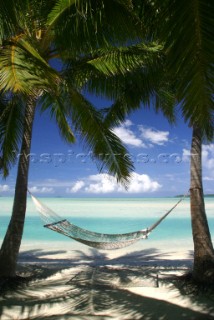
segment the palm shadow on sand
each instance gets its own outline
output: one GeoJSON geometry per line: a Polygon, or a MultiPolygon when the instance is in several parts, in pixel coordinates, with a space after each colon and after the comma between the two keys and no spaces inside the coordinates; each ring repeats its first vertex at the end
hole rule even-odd
{"type": "MultiPolygon", "coordinates": [[[[146,319],[151,320],[170,319],[194,319],[199,320],[214,319],[210,314],[214,312],[213,303],[204,299],[204,301],[192,294],[189,298],[195,305],[199,305],[206,314],[162,300],[151,298],[127,290],[134,285],[139,285],[139,278],[154,281],[153,290],[155,290],[155,275],[162,270],[172,270],[176,261],[168,259],[161,259],[161,255],[157,249],[151,249],[135,252],[115,258],[109,259],[105,253],[101,253],[96,250],[92,250],[87,254],[81,251],[76,252],[76,257],[60,260],[56,258],[56,254],[64,253],[64,251],[50,251],[34,250],[23,252],[20,256],[20,272],[27,272],[34,275],[30,281],[14,289],[5,291],[1,296],[0,309],[0,319],[5,320],[14,318],[14,313],[17,315],[15,319],[45,319],[49,320],[86,319],[146,319]]],[[[177,259],[176,263],[181,268],[191,266],[192,252],[186,261],[177,259]]],[[[140,284],[142,291],[144,286],[149,286],[146,281],[143,285],[141,280],[140,284]]]]}
{"type": "Polygon", "coordinates": [[[154,248],[149,249],[135,251],[117,256],[118,257],[109,258],[108,254],[104,251],[100,251],[95,249],[91,249],[86,252],[81,250],[74,250],[70,252],[73,253],[72,257],[66,258],[57,258],[56,254],[63,254],[68,252],[64,250],[50,251],[46,251],[41,249],[31,250],[20,253],[19,258],[19,263],[23,263],[28,262],[28,263],[53,264],[61,265],[70,267],[71,266],[84,264],[91,265],[107,265],[105,264],[118,265],[141,266],[141,265],[148,266],[172,266],[172,264],[178,266],[178,267],[184,265],[191,269],[193,254],[191,250],[187,259],[173,259],[173,262],[170,258],[172,252],[168,253],[169,259],[166,259],[166,253],[164,258],[162,258],[162,253],[158,249],[154,248]]]}

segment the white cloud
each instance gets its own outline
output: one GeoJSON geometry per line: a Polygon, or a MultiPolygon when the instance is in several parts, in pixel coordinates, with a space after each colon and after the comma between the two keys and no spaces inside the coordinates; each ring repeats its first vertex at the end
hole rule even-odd
{"type": "Polygon", "coordinates": [[[43,194],[47,193],[50,194],[54,193],[54,189],[51,187],[40,187],[34,186],[29,188],[30,192],[35,193],[43,194]]]}
{"type": "Polygon", "coordinates": [[[134,193],[148,192],[152,192],[156,191],[161,188],[161,186],[158,182],[151,179],[148,175],[144,174],[141,175],[136,173],[133,173],[130,185],[128,189],[129,192],[134,193]]]}
{"type": "Polygon", "coordinates": [[[98,175],[93,175],[89,176],[88,182],[88,186],[84,190],[88,193],[109,193],[117,191],[117,183],[115,178],[107,174],[96,174],[98,175]]]}
{"type": "Polygon", "coordinates": [[[184,162],[189,162],[190,160],[190,150],[186,149],[183,149],[182,160],[184,162]]]}
{"type": "Polygon", "coordinates": [[[147,128],[143,126],[139,126],[139,130],[141,131],[141,137],[145,140],[153,144],[162,145],[167,142],[169,141],[169,132],[167,131],[162,131],[152,128],[147,128]]]}
{"type": "Polygon", "coordinates": [[[207,181],[214,181],[214,176],[213,178],[211,177],[206,176],[202,178],[204,179],[202,180],[207,181]]]}
{"type": "Polygon", "coordinates": [[[135,194],[139,193],[152,192],[156,191],[162,187],[158,182],[151,179],[148,175],[144,174],[141,175],[136,173],[133,173],[127,190],[119,184],[117,183],[116,179],[112,176],[108,174],[100,174],[92,175],[88,177],[84,181],[77,181],[71,189],[67,190],[67,192],[73,193],[78,191],[86,193],[95,194],[121,193],[135,193],[135,194]]]}
{"type": "Polygon", "coordinates": [[[40,188],[43,187],[49,187],[53,189],[53,187],[56,188],[66,187],[70,187],[72,185],[72,181],[70,180],[65,180],[49,179],[45,179],[43,180],[37,180],[31,181],[31,184],[38,185],[36,186],[40,188]]]}
{"type": "Polygon", "coordinates": [[[135,147],[142,147],[146,148],[151,147],[155,144],[158,145],[164,145],[165,143],[169,141],[169,132],[167,131],[161,131],[154,128],[151,128],[145,127],[141,125],[135,126],[135,132],[129,127],[133,126],[133,124],[130,120],[127,120],[119,126],[114,128],[113,132],[127,145],[135,147]]]}
{"type": "Polygon", "coordinates": [[[84,181],[80,180],[76,182],[73,187],[69,188],[66,189],[66,192],[69,193],[75,193],[77,192],[85,186],[85,185],[84,181]]]}
{"type": "Polygon", "coordinates": [[[214,144],[210,144],[208,145],[203,145],[202,148],[202,162],[204,167],[208,169],[212,172],[214,171],[214,144]]]}
{"type": "Polygon", "coordinates": [[[6,192],[10,191],[10,189],[9,185],[3,184],[5,185],[0,185],[0,192],[6,192]]]}
{"type": "MultiPolygon", "coordinates": [[[[211,145],[202,145],[202,165],[204,169],[208,169],[210,174],[213,174],[214,170],[214,144],[209,144],[211,145]]],[[[184,149],[183,148],[183,153],[182,160],[185,162],[190,162],[191,154],[190,150],[184,149]]]]}
{"type": "Polygon", "coordinates": [[[128,119],[124,121],[126,122],[123,123],[124,126],[129,127],[133,125],[132,121],[128,119]]]}
{"type": "Polygon", "coordinates": [[[141,139],[137,137],[133,131],[129,129],[124,125],[122,125],[122,126],[114,128],[113,132],[126,144],[131,146],[138,147],[144,147],[144,145],[141,139]]]}

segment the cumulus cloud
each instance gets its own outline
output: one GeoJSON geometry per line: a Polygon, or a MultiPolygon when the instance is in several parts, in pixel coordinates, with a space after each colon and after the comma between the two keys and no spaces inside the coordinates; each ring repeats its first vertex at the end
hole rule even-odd
{"type": "Polygon", "coordinates": [[[29,188],[30,192],[35,193],[43,194],[47,193],[50,194],[54,193],[54,189],[51,187],[40,187],[34,186],[29,188]]]}
{"type": "Polygon", "coordinates": [[[128,189],[129,192],[134,193],[148,192],[152,192],[156,191],[161,188],[161,185],[156,181],[152,180],[149,176],[145,174],[141,174],[133,173],[132,178],[130,185],[128,189]]]}
{"type": "Polygon", "coordinates": [[[136,147],[143,147],[144,145],[141,139],[137,137],[135,133],[130,129],[127,127],[131,125],[130,124],[129,122],[127,126],[127,122],[122,125],[118,127],[114,128],[113,132],[127,145],[133,146],[136,147]]]}
{"type": "Polygon", "coordinates": [[[167,131],[162,131],[152,128],[147,128],[143,126],[139,126],[139,130],[141,131],[141,135],[142,139],[153,144],[162,145],[169,141],[169,132],[167,131]]]}
{"type": "Polygon", "coordinates": [[[66,189],[66,192],[69,193],[75,193],[77,192],[85,186],[85,185],[84,181],[80,180],[81,181],[77,181],[74,185],[73,187],[69,188],[66,189]]]}
{"type": "Polygon", "coordinates": [[[108,174],[101,174],[91,175],[83,181],[78,181],[66,192],[73,193],[78,191],[86,193],[95,194],[121,193],[135,193],[135,194],[139,193],[152,192],[156,191],[162,187],[157,181],[151,179],[148,175],[144,174],[133,173],[128,189],[129,190],[125,190],[121,185],[117,183],[116,179],[112,176],[108,174]]]}
{"type": "Polygon", "coordinates": [[[116,179],[113,177],[107,174],[96,174],[98,175],[93,175],[89,176],[88,182],[88,186],[86,186],[85,191],[88,193],[110,193],[116,191],[117,191],[117,186],[116,179]]]}
{"type": "Polygon", "coordinates": [[[132,130],[131,127],[133,124],[130,120],[126,120],[124,123],[119,126],[114,128],[113,132],[127,145],[135,147],[142,147],[146,148],[150,147],[155,144],[156,145],[163,145],[167,142],[169,141],[169,133],[168,131],[164,131],[158,130],[154,128],[145,127],[141,125],[137,126],[135,126],[135,131],[132,130]]]}
{"type": "Polygon", "coordinates": [[[0,192],[6,192],[10,191],[10,189],[9,185],[3,184],[5,185],[1,185],[0,183],[0,192]]]}

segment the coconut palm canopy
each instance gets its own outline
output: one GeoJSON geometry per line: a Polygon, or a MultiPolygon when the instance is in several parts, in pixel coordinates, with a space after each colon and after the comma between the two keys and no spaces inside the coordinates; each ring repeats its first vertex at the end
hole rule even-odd
{"type": "Polygon", "coordinates": [[[5,176],[8,172],[8,168],[14,163],[21,139],[22,115],[17,109],[24,110],[24,105],[28,96],[33,94],[36,98],[36,103],[42,105],[42,112],[50,107],[51,117],[55,119],[62,135],[67,142],[75,142],[74,131],[81,133],[85,144],[91,148],[94,154],[112,173],[117,175],[119,180],[127,177],[132,166],[128,159],[125,163],[120,160],[122,156],[116,156],[127,153],[118,138],[102,124],[102,116],[82,95],[80,91],[82,84],[87,80],[86,75],[82,81],[75,81],[70,71],[64,72],[69,60],[78,64],[77,57],[81,57],[92,50],[100,46],[106,47],[113,44],[117,38],[117,44],[126,40],[129,35],[133,37],[137,35],[135,28],[128,27],[123,15],[126,11],[126,19],[130,19],[130,26],[134,18],[129,12],[129,1],[112,1],[116,8],[112,14],[110,1],[50,1],[36,1],[17,1],[12,5],[2,4],[0,20],[1,40],[2,44],[1,48],[0,63],[1,72],[0,81],[0,88],[2,92],[1,125],[1,152],[4,156],[1,165],[5,176]],[[60,72],[52,67],[54,59],[60,59],[61,63],[60,72]],[[102,154],[109,153],[108,161],[102,154]],[[126,27],[127,33],[123,34],[126,27]],[[15,128],[11,133],[11,127],[15,128]],[[104,152],[104,144],[107,148],[104,152]],[[118,30],[118,34],[114,30],[118,30]]]}
{"type": "Polygon", "coordinates": [[[0,144],[1,170],[4,176],[8,174],[10,167],[16,162],[16,152],[20,151],[13,209],[11,220],[0,251],[0,276],[15,276],[16,263],[21,242],[25,218],[29,162],[33,121],[36,108],[42,104],[42,110],[50,109],[50,116],[54,118],[64,139],[70,143],[75,142],[75,131],[81,134],[85,143],[91,150],[103,167],[116,176],[119,181],[126,185],[133,167],[129,158],[125,156],[127,152],[118,137],[104,124],[102,115],[81,93],[78,83],[68,81],[68,76],[64,71],[68,59],[75,59],[78,55],[83,56],[85,52],[97,48],[101,45],[106,47],[117,39],[118,43],[126,40],[131,35],[137,37],[136,28],[133,23],[134,15],[129,12],[130,1],[75,1],[67,0],[55,1],[21,0],[8,3],[0,3],[0,38],[1,42],[0,53],[0,90],[1,94],[0,127],[0,144]],[[52,66],[53,59],[61,59],[61,70],[55,70],[52,66]],[[115,8],[114,13],[110,12],[110,4],[114,4],[115,8]],[[133,28],[125,26],[128,20],[133,28]],[[124,30],[128,30],[125,36],[124,30]]]}
{"type": "MultiPolygon", "coordinates": [[[[207,1],[193,0],[188,2],[175,0],[153,1],[138,1],[134,1],[140,18],[142,18],[149,35],[149,39],[153,39],[162,43],[165,56],[165,62],[162,74],[166,71],[166,83],[168,79],[177,102],[176,104],[182,112],[184,119],[192,129],[191,164],[190,186],[191,214],[194,249],[194,259],[193,276],[196,281],[209,283],[214,281],[214,252],[205,209],[203,193],[201,157],[202,157],[202,139],[205,137],[212,142],[214,130],[214,60],[214,1],[207,1]]],[[[131,103],[129,108],[124,107],[119,109],[119,115],[121,119],[134,108],[131,103]]],[[[110,112],[111,117],[107,116],[107,119],[111,121],[113,113],[115,115],[115,109],[111,109],[110,112]]],[[[100,67],[105,73],[106,68],[100,67]]],[[[139,92],[133,88],[133,92],[139,92]]],[[[169,116],[168,107],[167,112],[169,116]]]]}

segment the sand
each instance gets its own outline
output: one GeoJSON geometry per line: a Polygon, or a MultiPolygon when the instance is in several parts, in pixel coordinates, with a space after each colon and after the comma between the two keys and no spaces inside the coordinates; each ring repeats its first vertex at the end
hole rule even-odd
{"type": "Polygon", "coordinates": [[[47,244],[39,247],[38,243],[30,246],[23,246],[20,254],[18,271],[22,275],[31,276],[31,280],[18,287],[4,292],[0,298],[0,320],[53,319],[82,319],[86,320],[93,319],[152,319],[157,320],[174,319],[214,319],[214,297],[206,292],[200,294],[191,287],[186,286],[183,281],[178,280],[178,276],[186,273],[192,268],[192,251],[187,249],[183,250],[179,248],[175,249],[149,248],[149,244],[142,251],[142,246],[133,246],[127,249],[112,251],[100,251],[88,248],[80,244],[66,243],[61,242],[51,246],[47,244]]]}

